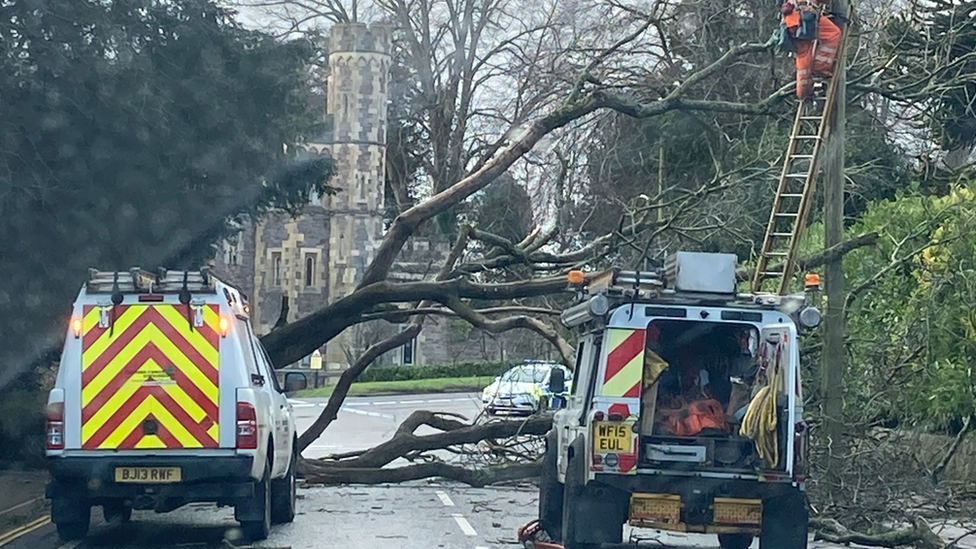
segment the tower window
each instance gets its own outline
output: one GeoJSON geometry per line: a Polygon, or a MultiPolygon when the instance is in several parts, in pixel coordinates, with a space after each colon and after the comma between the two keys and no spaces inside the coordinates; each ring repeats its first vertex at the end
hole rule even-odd
{"type": "Polygon", "coordinates": [[[280,252],[273,252],[272,255],[272,275],[273,285],[277,286],[281,286],[282,274],[282,258],[280,252]]]}
{"type": "Polygon", "coordinates": [[[367,184],[367,177],[363,174],[360,178],[360,184],[359,186],[360,190],[359,197],[361,201],[365,201],[367,198],[366,194],[368,193],[366,188],[367,184]]]}
{"type": "Polygon", "coordinates": [[[315,254],[306,254],[305,261],[305,286],[310,287],[314,285],[315,277],[315,254]]]}
{"type": "Polygon", "coordinates": [[[414,364],[415,358],[415,339],[412,339],[406,343],[402,347],[402,352],[401,363],[405,365],[410,365],[414,364]]]}

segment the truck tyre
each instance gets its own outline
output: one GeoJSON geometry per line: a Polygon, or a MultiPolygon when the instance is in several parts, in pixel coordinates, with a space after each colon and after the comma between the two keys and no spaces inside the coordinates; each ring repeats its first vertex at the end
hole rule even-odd
{"type": "Polygon", "coordinates": [[[584,439],[579,438],[571,444],[568,460],[564,489],[562,521],[562,542],[566,549],[594,549],[604,543],[617,544],[622,543],[623,531],[623,523],[626,519],[627,505],[621,505],[616,493],[608,488],[594,488],[585,484],[586,469],[584,439]]]}
{"type": "Polygon", "coordinates": [[[557,468],[558,464],[558,439],[557,434],[554,429],[546,435],[546,448],[543,458],[540,482],[539,517],[542,527],[553,540],[561,540],[562,530],[563,496],[564,489],[558,478],[557,468]]]}
{"type": "Polygon", "coordinates": [[[271,472],[270,459],[267,459],[262,480],[255,484],[253,498],[248,503],[249,516],[258,515],[258,519],[239,520],[244,537],[251,541],[258,541],[266,539],[270,531],[271,523],[271,497],[270,476],[271,472]]]}
{"type": "Polygon", "coordinates": [[[58,535],[61,540],[67,542],[81,539],[85,537],[89,531],[90,521],[74,521],[70,522],[62,522],[56,524],[58,535]]]}
{"type": "Polygon", "coordinates": [[[132,507],[126,505],[121,501],[112,503],[103,504],[103,517],[106,522],[114,522],[123,523],[131,521],[132,507]]]}
{"type": "Polygon", "coordinates": [[[55,524],[59,537],[64,541],[72,541],[80,539],[86,536],[89,530],[91,517],[91,505],[85,500],[67,495],[60,495],[52,498],[51,512],[52,520],[55,524]]]}
{"type": "Polygon", "coordinates": [[[297,445],[296,441],[289,463],[288,470],[284,478],[271,480],[271,519],[274,524],[293,522],[296,512],[296,491],[297,445]]]}
{"type": "Polygon", "coordinates": [[[804,494],[796,489],[783,494],[763,499],[763,507],[762,524],[759,545],[761,549],[807,549],[807,542],[809,517],[804,494]]]}
{"type": "Polygon", "coordinates": [[[727,533],[723,534],[718,534],[718,538],[719,544],[722,549],[747,549],[751,546],[754,536],[750,534],[736,533],[727,533]]]}

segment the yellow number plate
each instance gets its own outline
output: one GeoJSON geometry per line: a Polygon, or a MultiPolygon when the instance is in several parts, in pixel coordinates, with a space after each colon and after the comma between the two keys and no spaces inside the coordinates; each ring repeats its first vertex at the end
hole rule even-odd
{"type": "Polygon", "coordinates": [[[631,453],[631,437],[632,433],[630,424],[623,422],[595,422],[594,427],[593,448],[595,453],[631,453]]]}
{"type": "Polygon", "coordinates": [[[182,481],[181,468],[177,467],[117,467],[115,470],[115,481],[122,483],[175,483],[182,481]]]}

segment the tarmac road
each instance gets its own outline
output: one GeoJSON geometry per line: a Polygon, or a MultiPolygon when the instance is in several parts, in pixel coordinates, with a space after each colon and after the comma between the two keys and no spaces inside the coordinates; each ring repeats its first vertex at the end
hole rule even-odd
{"type": "MultiPolygon", "coordinates": [[[[414,482],[387,486],[305,487],[299,489],[299,514],[293,524],[275,526],[269,539],[256,545],[265,548],[392,549],[517,549],[516,528],[536,517],[537,493],[531,486],[478,489],[444,482],[414,482]]],[[[231,508],[218,509],[212,505],[190,505],[172,513],[135,512],[131,523],[118,525],[105,524],[96,509],[91,533],[83,542],[60,543],[52,525],[45,524],[5,544],[0,541],[0,549],[112,549],[135,548],[170,549],[215,549],[242,543],[231,508]]],[[[403,419],[417,409],[439,410],[472,417],[480,411],[480,401],[475,393],[349,398],[335,424],[310,449],[310,457],[365,449],[389,438],[403,419]]],[[[680,548],[716,548],[715,536],[669,534],[634,529],[626,534],[645,541],[640,546],[680,548]]],[[[324,399],[300,399],[293,404],[300,430],[310,424],[324,405],[324,399]]],[[[826,549],[840,546],[811,542],[810,549],[826,549]]],[[[960,548],[976,548],[976,539],[962,541],[960,548]]]]}

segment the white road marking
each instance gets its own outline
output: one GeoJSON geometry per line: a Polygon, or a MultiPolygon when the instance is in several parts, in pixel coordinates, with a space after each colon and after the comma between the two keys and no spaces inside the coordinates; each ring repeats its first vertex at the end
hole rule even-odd
{"type": "Polygon", "coordinates": [[[26,507],[35,503],[45,498],[44,496],[40,496],[25,502],[19,504],[4,510],[0,512],[0,516],[14,511],[20,508],[26,507]]]}
{"type": "Polygon", "coordinates": [[[399,404],[422,404],[428,402],[424,400],[408,400],[406,401],[398,401],[399,404]]]}
{"type": "Polygon", "coordinates": [[[477,536],[477,532],[475,530],[472,526],[463,515],[459,514],[452,514],[452,516],[465,535],[470,536],[477,536]]]}
{"type": "Polygon", "coordinates": [[[289,403],[295,408],[313,407],[318,405],[316,404],[303,401],[299,400],[295,400],[289,399],[289,403]]]}
{"type": "Polygon", "coordinates": [[[426,403],[437,403],[454,402],[458,400],[456,399],[430,399],[432,400],[427,400],[426,403]]]}
{"type": "Polygon", "coordinates": [[[390,419],[394,419],[395,416],[389,414],[385,414],[350,408],[343,406],[340,410],[345,412],[368,416],[373,417],[385,418],[390,419]]]}
{"type": "Polygon", "coordinates": [[[448,494],[443,491],[439,490],[435,492],[435,493],[445,506],[455,506],[454,502],[450,498],[448,494]]]}

